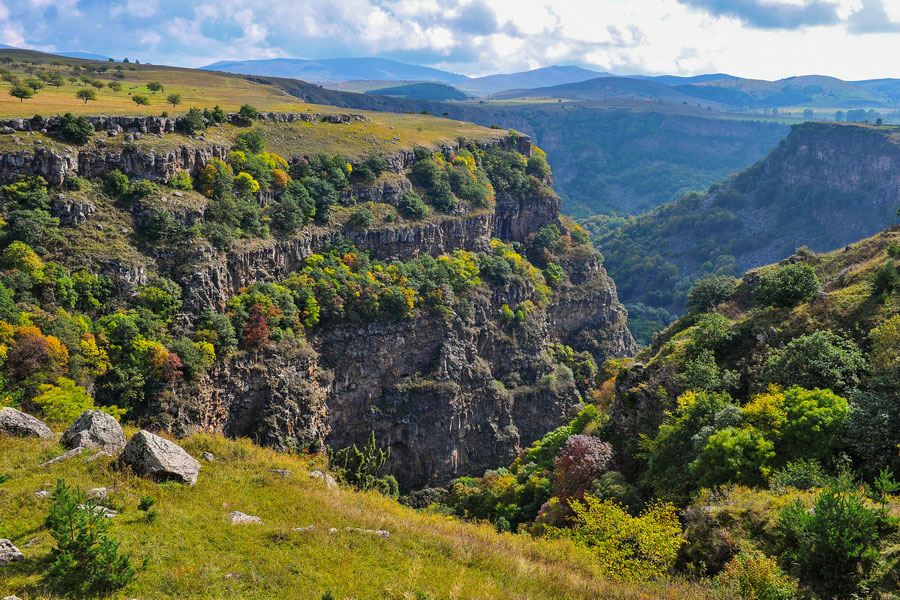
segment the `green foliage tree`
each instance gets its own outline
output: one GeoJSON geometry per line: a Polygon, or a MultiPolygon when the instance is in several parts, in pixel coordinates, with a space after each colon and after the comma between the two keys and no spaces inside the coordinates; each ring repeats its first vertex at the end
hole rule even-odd
{"type": "Polygon", "coordinates": [[[767,381],[784,385],[795,385],[807,388],[816,388],[831,389],[839,393],[857,385],[866,369],[866,362],[858,346],[852,340],[844,338],[828,330],[821,330],[792,340],[782,349],[773,350],[765,365],[763,376],[767,381]]]}
{"type": "Polygon", "coordinates": [[[202,112],[197,107],[192,107],[187,113],[176,120],[176,128],[180,131],[188,135],[191,135],[206,128],[206,124],[202,112]]]}
{"type": "Polygon", "coordinates": [[[181,103],[182,99],[180,94],[173,93],[166,96],[166,101],[174,107],[181,103]]]}
{"type": "Polygon", "coordinates": [[[889,295],[900,288],[900,275],[893,261],[889,260],[876,272],[872,280],[873,293],[877,296],[881,297],[882,300],[886,300],[889,295]]]}
{"type": "Polygon", "coordinates": [[[783,538],[785,562],[796,566],[796,573],[803,582],[823,597],[848,597],[860,591],[859,587],[872,573],[878,559],[879,534],[878,513],[867,507],[864,498],[850,474],[844,473],[827,484],[818,495],[811,510],[799,499],[781,511],[778,528],[783,538]]]}
{"type": "Polygon", "coordinates": [[[45,576],[48,585],[59,593],[81,597],[93,597],[107,595],[128,585],[136,575],[136,571],[127,555],[120,553],[120,543],[110,534],[108,520],[95,502],[87,497],[81,490],[74,490],[59,479],[51,497],[53,502],[46,520],[46,524],[56,544],[50,555],[50,564],[45,576]]]}
{"type": "Polygon", "coordinates": [[[160,82],[156,81],[152,81],[147,83],[146,87],[154,94],[159,91],[164,91],[164,86],[160,82]]]}
{"type": "Polygon", "coordinates": [[[234,149],[255,154],[263,152],[265,145],[265,135],[262,129],[257,126],[252,129],[241,133],[236,136],[234,144],[234,149]]]}
{"type": "Polygon", "coordinates": [[[820,287],[818,278],[813,267],[803,261],[779,267],[763,275],[753,292],[756,300],[765,305],[781,308],[787,308],[809,299],[820,287]]]}
{"type": "MultiPolygon", "coordinates": [[[[94,134],[94,128],[90,121],[84,116],[75,116],[70,113],[67,113],[58,119],[54,126],[64,140],[77,144],[84,144],[88,142],[94,134]]],[[[96,98],[96,96],[92,90],[82,90],[77,93],[88,92],[96,98]]]]}
{"type": "Polygon", "coordinates": [[[736,281],[733,277],[727,276],[715,276],[702,279],[696,282],[687,295],[687,306],[690,310],[702,312],[709,310],[730,298],[736,287],[736,281]]]}
{"type": "Polygon", "coordinates": [[[240,108],[238,112],[238,116],[240,121],[245,124],[248,124],[254,120],[259,118],[259,112],[254,106],[247,104],[243,104],[240,108]]]}
{"type": "Polygon", "coordinates": [[[118,94],[122,89],[122,85],[119,81],[114,81],[107,84],[108,88],[112,90],[115,94],[118,94]]]}
{"type": "Polygon", "coordinates": [[[405,217],[411,219],[421,219],[428,215],[429,211],[428,207],[419,195],[413,191],[409,191],[404,193],[398,205],[399,212],[405,217]]]}
{"type": "Polygon", "coordinates": [[[29,99],[33,97],[35,93],[32,89],[24,85],[19,84],[15,84],[9,91],[10,96],[20,99],[20,103],[24,101],[24,99],[29,99]]]}
{"type": "Polygon", "coordinates": [[[147,96],[139,94],[135,94],[131,97],[134,103],[139,106],[146,106],[150,105],[150,98],[147,96]]]}

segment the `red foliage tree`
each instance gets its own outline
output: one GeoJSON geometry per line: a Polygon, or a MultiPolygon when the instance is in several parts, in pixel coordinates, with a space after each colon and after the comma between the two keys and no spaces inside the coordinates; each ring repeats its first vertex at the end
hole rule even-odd
{"type": "Polygon", "coordinates": [[[251,306],[249,312],[249,316],[245,324],[243,332],[243,345],[248,348],[260,349],[266,346],[269,340],[269,328],[263,308],[258,303],[251,306]]]}
{"type": "Polygon", "coordinates": [[[570,436],[565,443],[554,462],[554,493],[562,500],[581,499],[594,480],[611,468],[613,455],[611,445],[593,436],[579,434],[570,436]]]}

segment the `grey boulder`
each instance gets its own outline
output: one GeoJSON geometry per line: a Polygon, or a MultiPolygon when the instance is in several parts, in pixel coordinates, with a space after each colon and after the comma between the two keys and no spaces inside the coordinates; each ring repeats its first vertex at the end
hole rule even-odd
{"type": "Polygon", "coordinates": [[[17,549],[8,539],[0,539],[0,566],[4,565],[8,563],[18,561],[24,559],[24,554],[17,549]]]}
{"type": "Polygon", "coordinates": [[[149,432],[142,430],[133,436],[122,452],[120,459],[123,463],[131,467],[138,475],[150,478],[157,481],[175,481],[194,486],[201,466],[199,462],[191,456],[177,444],[149,432]]]}
{"type": "Polygon", "coordinates": [[[20,437],[35,437],[47,439],[51,439],[54,437],[52,431],[46,425],[36,418],[32,416],[9,407],[0,409],[0,435],[20,437]]]}
{"type": "Polygon", "coordinates": [[[123,430],[121,426],[114,417],[101,411],[91,410],[85,410],[62,436],[61,443],[68,448],[74,448],[81,447],[89,449],[99,449],[114,454],[126,446],[126,442],[123,430]]]}

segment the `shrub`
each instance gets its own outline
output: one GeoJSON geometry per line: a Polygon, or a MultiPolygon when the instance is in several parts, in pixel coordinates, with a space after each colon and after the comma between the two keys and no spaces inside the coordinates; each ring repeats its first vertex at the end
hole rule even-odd
{"type": "Polygon", "coordinates": [[[375,217],[371,209],[367,206],[359,206],[351,217],[350,222],[355,228],[365,229],[373,225],[375,217]]]}
{"type": "Polygon", "coordinates": [[[852,340],[844,338],[828,330],[822,330],[790,340],[784,349],[774,350],[765,364],[763,375],[766,381],[787,385],[796,385],[807,388],[825,388],[834,390],[839,393],[858,384],[861,376],[865,372],[866,364],[859,348],[852,340]]]}
{"type": "Polygon", "coordinates": [[[779,529],[785,541],[784,561],[796,566],[797,574],[804,583],[823,596],[849,597],[860,591],[859,586],[871,575],[879,556],[878,513],[866,506],[865,499],[848,473],[829,481],[816,498],[811,511],[799,500],[786,507],[780,514],[779,529]]]}
{"type": "Polygon", "coordinates": [[[191,135],[206,128],[206,122],[200,109],[193,106],[187,113],[176,120],[176,129],[184,134],[191,135]]]}
{"type": "Polygon", "coordinates": [[[595,555],[604,578],[636,582],[663,577],[673,567],[681,544],[681,528],[674,505],[660,502],[650,504],[638,517],[630,516],[620,505],[586,495],[583,502],[574,500],[570,506],[575,515],[571,528],[548,527],[548,536],[569,538],[591,549],[595,555]]]}
{"type": "Polygon", "coordinates": [[[812,266],[806,263],[800,262],[781,266],[763,275],[753,293],[755,298],[764,305],[782,308],[787,308],[809,299],[819,288],[819,280],[812,266]]]}
{"type": "Polygon", "coordinates": [[[123,198],[128,194],[129,186],[129,179],[125,174],[118,170],[113,170],[104,178],[104,191],[109,195],[115,198],[123,198]]]}
{"type": "Polygon", "coordinates": [[[263,130],[259,126],[239,134],[235,137],[234,149],[254,154],[258,154],[263,152],[265,144],[265,138],[263,130]]]}
{"type": "Polygon", "coordinates": [[[398,205],[399,212],[405,217],[412,219],[421,219],[428,215],[429,210],[428,207],[419,195],[413,191],[409,191],[404,193],[398,205]]]}
{"type": "Polygon", "coordinates": [[[773,443],[765,438],[762,433],[751,427],[739,427],[730,426],[716,432],[709,436],[705,445],[696,459],[689,467],[701,486],[710,487],[729,482],[752,486],[758,486],[764,484],[769,473],[767,466],[775,457],[773,443]]]}
{"type": "MultiPolygon", "coordinates": [[[[61,117],[59,117],[54,127],[61,137],[68,142],[76,144],[84,144],[88,142],[94,134],[94,128],[90,121],[84,116],[75,116],[70,113],[67,113],[61,117]]],[[[92,92],[91,90],[83,90],[92,92]]]]}
{"type": "Polygon", "coordinates": [[[338,479],[361,490],[377,489],[383,484],[377,477],[378,472],[382,469],[386,461],[390,456],[390,448],[385,449],[377,448],[374,431],[372,431],[366,445],[361,450],[355,445],[334,451],[329,447],[326,452],[330,469],[334,471],[338,479]]]}
{"type": "Polygon", "coordinates": [[[900,392],[894,379],[887,379],[868,390],[852,390],[849,395],[851,409],[847,423],[845,440],[861,472],[868,477],[874,477],[882,468],[889,468],[893,471],[900,473],[900,459],[897,452],[897,440],[900,440],[900,413],[896,410],[900,403],[900,392]]]}
{"type": "Polygon", "coordinates": [[[69,488],[63,480],[59,480],[52,495],[53,504],[50,509],[46,523],[56,544],[50,555],[50,563],[45,576],[47,582],[52,589],[63,594],[76,596],[91,597],[107,595],[129,584],[137,573],[128,556],[119,552],[120,545],[110,533],[108,520],[93,501],[85,496],[82,491],[69,488]]]}
{"type": "Polygon", "coordinates": [[[535,154],[527,159],[526,173],[539,179],[549,180],[551,176],[551,169],[545,158],[537,154],[535,154]]]}
{"type": "Polygon", "coordinates": [[[608,470],[612,462],[612,447],[607,443],[595,437],[576,433],[568,438],[554,461],[554,475],[553,479],[555,495],[562,499],[581,498],[585,491],[589,489],[594,480],[608,470]]]}
{"type": "Polygon", "coordinates": [[[19,175],[11,184],[0,187],[0,189],[7,200],[16,204],[22,209],[45,210],[50,210],[49,195],[47,189],[47,182],[42,176],[23,176],[19,175]]]}
{"type": "Polygon", "coordinates": [[[715,580],[716,587],[744,600],[793,600],[796,596],[798,586],[797,582],[785,574],[780,568],[775,560],[758,551],[740,551],[725,567],[715,580]]]}
{"type": "Polygon", "coordinates": [[[878,296],[885,298],[900,287],[900,275],[893,261],[889,261],[879,269],[875,274],[872,281],[873,293],[878,296]]]}
{"type": "Polygon", "coordinates": [[[259,118],[259,112],[254,106],[247,104],[243,104],[240,108],[238,112],[238,116],[241,122],[248,124],[253,120],[259,118]]]}
{"type": "Polygon", "coordinates": [[[736,281],[733,277],[727,276],[717,276],[702,279],[696,282],[688,293],[687,307],[692,310],[703,312],[708,310],[727,300],[731,296],[735,289],[736,285],[736,281]]]}
{"type": "Polygon", "coordinates": [[[799,459],[788,463],[782,468],[773,474],[770,481],[771,489],[778,491],[783,491],[788,488],[803,490],[822,487],[828,480],[826,473],[818,461],[814,459],[799,459]]]}
{"type": "Polygon", "coordinates": [[[168,185],[172,188],[177,190],[188,191],[193,190],[193,182],[189,173],[184,170],[178,170],[174,176],[169,180],[168,185]]]}

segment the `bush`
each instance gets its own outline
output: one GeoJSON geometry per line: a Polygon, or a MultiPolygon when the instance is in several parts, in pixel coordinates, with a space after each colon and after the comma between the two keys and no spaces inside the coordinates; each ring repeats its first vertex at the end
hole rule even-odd
{"type": "Polygon", "coordinates": [[[660,502],[650,504],[638,517],[630,516],[620,505],[586,495],[583,502],[574,500],[570,506],[575,515],[571,528],[548,528],[548,536],[569,538],[591,549],[595,555],[604,578],[635,582],[660,578],[666,575],[674,565],[681,543],[681,528],[674,505],[660,502]]]}
{"type": "Polygon", "coordinates": [[[399,212],[405,217],[411,219],[421,219],[428,215],[429,211],[428,207],[419,195],[413,191],[409,191],[404,193],[398,205],[399,212]]]}
{"type": "Polygon", "coordinates": [[[786,385],[796,385],[810,389],[815,388],[831,389],[839,393],[857,385],[866,368],[866,363],[858,346],[851,340],[842,337],[828,330],[821,330],[791,340],[784,349],[774,350],[765,365],[763,374],[766,381],[786,385]]]}
{"type": "Polygon", "coordinates": [[[725,567],[715,580],[716,587],[744,600],[793,600],[796,596],[798,586],[797,582],[786,575],[780,568],[775,560],[758,551],[740,551],[725,567]]]}
{"type": "Polygon", "coordinates": [[[900,392],[894,379],[888,379],[867,390],[852,390],[849,395],[851,409],[847,423],[845,441],[855,459],[859,469],[867,477],[874,477],[882,468],[888,468],[900,474],[900,459],[897,452],[897,440],[900,440],[900,413],[897,409],[900,404],[900,392]]]}
{"type": "Polygon", "coordinates": [[[127,586],[137,573],[128,556],[119,552],[120,544],[109,532],[109,522],[93,501],[85,496],[82,491],[69,488],[63,480],[59,480],[52,495],[53,504],[50,509],[46,523],[56,544],[50,555],[50,563],[45,576],[47,583],[53,590],[66,595],[93,597],[106,595],[127,586]]]}
{"type": "Polygon", "coordinates": [[[535,154],[527,159],[526,173],[539,179],[548,180],[551,176],[551,169],[545,158],[539,155],[535,154]]]}
{"type": "Polygon", "coordinates": [[[829,481],[816,498],[811,511],[799,499],[780,512],[779,531],[783,535],[785,548],[784,558],[787,563],[795,565],[797,574],[802,582],[824,597],[835,596],[845,598],[861,591],[860,586],[872,573],[879,557],[878,513],[866,506],[865,499],[850,475],[846,473],[829,481]]]}
{"type": "Polygon", "coordinates": [[[785,466],[773,474],[770,481],[771,488],[776,491],[783,491],[788,488],[794,488],[800,490],[805,490],[822,487],[828,480],[826,473],[818,461],[814,459],[800,459],[795,461],[788,462],[785,466]]]}
{"type": "Polygon", "coordinates": [[[705,312],[730,298],[736,287],[736,281],[733,277],[727,276],[716,276],[702,279],[696,282],[688,293],[687,307],[693,311],[705,312]]]}
{"type": "Polygon", "coordinates": [[[787,308],[809,299],[819,288],[819,280],[812,266],[806,263],[800,262],[778,267],[762,276],[753,293],[756,300],[765,305],[781,308],[787,308]]]}
{"type": "MultiPolygon", "coordinates": [[[[59,377],[55,385],[41,385],[41,394],[33,399],[34,403],[41,407],[43,416],[50,421],[68,424],[73,422],[83,411],[95,409],[94,401],[86,389],[77,385],[73,380],[63,377],[59,377]]],[[[125,412],[114,406],[106,406],[99,409],[112,415],[118,419],[125,412]]]]}
{"type": "Polygon", "coordinates": [[[300,182],[291,181],[284,189],[272,210],[272,224],[278,231],[290,235],[312,221],[316,211],[315,204],[304,186],[300,182]]]}
{"type": "Polygon", "coordinates": [[[340,481],[353,486],[361,490],[373,490],[382,485],[376,474],[381,470],[390,455],[390,448],[385,449],[377,448],[374,431],[372,431],[368,442],[361,450],[355,445],[334,451],[330,448],[327,449],[329,468],[334,471],[340,481]]]}
{"type": "Polygon", "coordinates": [[[189,173],[184,170],[178,170],[174,176],[169,180],[168,185],[172,188],[177,190],[188,191],[193,190],[193,182],[189,173]]]}
{"type": "Polygon", "coordinates": [[[263,130],[259,126],[248,131],[241,133],[236,136],[233,149],[254,154],[259,154],[263,152],[265,144],[265,138],[263,130]]]}
{"type": "Polygon", "coordinates": [[[115,198],[124,198],[128,193],[130,183],[128,178],[125,174],[118,170],[113,170],[104,178],[104,192],[115,198]]]}
{"type": "Polygon", "coordinates": [[[375,217],[371,209],[367,206],[359,206],[350,218],[350,222],[355,228],[365,229],[373,225],[375,217]]]}
{"type": "Polygon", "coordinates": [[[176,129],[184,134],[191,135],[206,128],[206,122],[200,109],[193,106],[187,113],[176,120],[176,129]]]}
{"type": "Polygon", "coordinates": [[[94,128],[90,121],[84,116],[75,116],[70,113],[67,113],[59,118],[54,125],[55,129],[64,140],[76,144],[84,144],[88,142],[94,134],[94,128]]]}
{"type": "Polygon", "coordinates": [[[241,122],[247,124],[253,120],[259,118],[259,112],[254,106],[247,104],[243,104],[240,108],[238,112],[238,116],[241,122]]]}
{"type": "Polygon", "coordinates": [[[900,287],[900,275],[893,261],[889,261],[879,269],[875,274],[872,281],[873,293],[878,296],[885,298],[900,287]]]}

